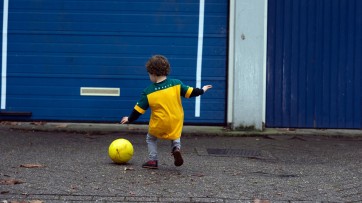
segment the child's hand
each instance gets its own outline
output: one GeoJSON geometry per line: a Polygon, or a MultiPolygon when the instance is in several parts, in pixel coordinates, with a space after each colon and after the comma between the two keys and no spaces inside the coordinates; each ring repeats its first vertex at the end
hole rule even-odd
{"type": "Polygon", "coordinates": [[[123,124],[127,123],[128,121],[128,117],[123,117],[120,123],[123,124]]]}
{"type": "Polygon", "coordinates": [[[212,88],[212,85],[206,85],[201,88],[204,90],[205,93],[208,89],[212,88]]]}

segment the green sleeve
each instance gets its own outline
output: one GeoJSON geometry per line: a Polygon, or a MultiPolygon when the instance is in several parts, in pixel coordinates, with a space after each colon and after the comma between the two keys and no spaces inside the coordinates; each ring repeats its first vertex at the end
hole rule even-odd
{"type": "MultiPolygon", "coordinates": [[[[136,105],[137,106],[144,110],[145,111],[149,108],[149,105],[147,95],[144,90],[141,95],[141,97],[138,101],[136,105]]],[[[144,112],[139,112],[143,114],[144,112]]]]}
{"type": "Polygon", "coordinates": [[[185,97],[191,87],[182,83],[181,81],[178,81],[181,87],[181,96],[185,97]]]}

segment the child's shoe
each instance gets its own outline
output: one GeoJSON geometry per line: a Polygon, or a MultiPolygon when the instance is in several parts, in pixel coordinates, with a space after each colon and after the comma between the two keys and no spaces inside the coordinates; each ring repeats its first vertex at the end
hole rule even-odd
{"type": "Polygon", "coordinates": [[[174,157],[174,162],[175,166],[181,166],[183,163],[183,159],[181,155],[180,149],[175,147],[172,152],[172,154],[174,157]]]}
{"type": "Polygon", "coordinates": [[[143,168],[154,169],[158,169],[158,161],[156,160],[150,160],[148,161],[142,165],[143,168]]]}

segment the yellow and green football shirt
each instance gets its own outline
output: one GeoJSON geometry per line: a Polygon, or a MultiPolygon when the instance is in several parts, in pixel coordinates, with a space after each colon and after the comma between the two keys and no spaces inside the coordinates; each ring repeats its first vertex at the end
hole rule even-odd
{"type": "MultiPolygon", "coordinates": [[[[181,97],[189,98],[195,96],[199,96],[205,92],[201,89],[197,88],[193,88],[189,86],[183,84],[180,80],[174,79],[167,79],[159,83],[154,83],[149,86],[142,91],[141,97],[135,106],[133,110],[140,114],[144,114],[149,107],[151,110],[151,115],[149,123],[149,129],[148,133],[152,135],[162,139],[173,140],[180,138],[183,126],[184,117],[184,113],[182,104],[181,97]]],[[[131,118],[130,121],[131,122],[139,117],[131,118]]]]}

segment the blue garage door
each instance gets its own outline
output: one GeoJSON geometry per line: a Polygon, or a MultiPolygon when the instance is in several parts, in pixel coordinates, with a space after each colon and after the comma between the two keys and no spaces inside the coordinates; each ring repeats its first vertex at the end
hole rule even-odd
{"type": "MultiPolygon", "coordinates": [[[[2,119],[10,119],[4,115],[11,112],[32,113],[23,119],[37,120],[98,121],[114,122],[119,121],[121,117],[129,114],[139,97],[141,92],[150,82],[144,65],[149,57],[155,54],[161,54],[168,57],[172,68],[170,77],[179,79],[191,86],[196,86],[196,81],[201,79],[201,85],[213,84],[214,89],[201,97],[200,106],[194,99],[184,100],[185,119],[186,123],[210,123],[221,124],[225,122],[226,84],[226,63],[228,8],[228,2],[215,0],[202,2],[198,0],[178,1],[158,0],[147,1],[131,0],[85,0],[81,1],[71,0],[5,0],[8,4],[8,11],[5,5],[1,10],[8,13],[7,50],[7,60],[6,67],[2,66],[3,73],[2,86],[2,119]],[[203,23],[199,27],[199,16],[203,17],[203,23]],[[199,41],[200,32],[203,36],[199,41]]],[[[149,116],[149,112],[139,120],[146,122],[149,116]]],[[[23,118],[18,115],[12,118],[18,119],[23,118]]]]}
{"type": "Polygon", "coordinates": [[[266,126],[271,127],[325,128],[362,128],[362,101],[361,103],[362,89],[361,83],[362,75],[362,1],[358,0],[269,0],[268,19],[267,87],[267,109],[266,126]]]}

